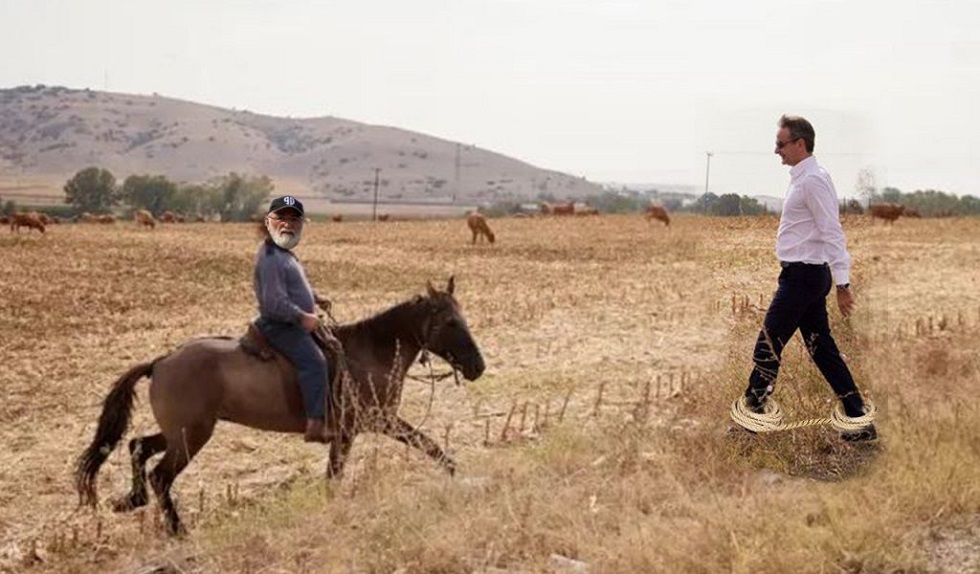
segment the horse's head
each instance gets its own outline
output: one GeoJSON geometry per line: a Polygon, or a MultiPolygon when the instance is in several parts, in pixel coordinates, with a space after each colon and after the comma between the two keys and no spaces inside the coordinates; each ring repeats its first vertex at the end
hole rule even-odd
{"type": "Polygon", "coordinates": [[[426,313],[422,326],[421,341],[426,349],[447,361],[453,368],[461,371],[465,379],[471,381],[481,376],[485,369],[485,364],[481,353],[469,330],[467,323],[454,296],[454,278],[450,277],[446,289],[441,291],[428,284],[426,297],[420,297],[419,304],[424,305],[426,313]]]}

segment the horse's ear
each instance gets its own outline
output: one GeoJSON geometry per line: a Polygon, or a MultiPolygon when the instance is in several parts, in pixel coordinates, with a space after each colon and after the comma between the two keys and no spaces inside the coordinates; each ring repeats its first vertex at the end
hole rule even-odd
{"type": "Polygon", "coordinates": [[[429,297],[434,297],[437,295],[437,291],[434,287],[431,282],[431,280],[428,280],[426,286],[427,292],[429,297]]]}
{"type": "Polygon", "coordinates": [[[448,281],[446,290],[451,296],[454,292],[455,286],[455,282],[454,275],[451,275],[448,281]]]}

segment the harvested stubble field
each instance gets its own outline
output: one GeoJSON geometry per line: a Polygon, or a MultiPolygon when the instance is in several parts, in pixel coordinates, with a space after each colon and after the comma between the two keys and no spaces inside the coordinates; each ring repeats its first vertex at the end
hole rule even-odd
{"type": "MultiPolygon", "coordinates": [[[[465,386],[408,381],[401,413],[455,453],[461,469],[453,480],[422,455],[383,437],[361,436],[342,480],[328,486],[323,479],[326,450],[291,437],[220,423],[212,440],[178,479],[174,491],[191,534],[180,541],[165,537],[153,505],[131,514],[112,514],[106,502],[129,488],[127,439],[155,431],[142,381],[132,428],[100,474],[100,509],[78,508],[71,475],[75,458],[89,444],[108,386],[129,366],[172,349],[185,339],[202,334],[239,334],[254,311],[250,272],[257,241],[252,226],[203,224],[137,229],[135,224],[54,226],[45,236],[0,234],[0,485],[0,571],[63,572],[570,572],[583,564],[592,572],[971,572],[980,570],[980,407],[975,399],[980,388],[980,220],[901,220],[891,227],[856,217],[847,221],[859,310],[843,322],[832,305],[833,328],[860,385],[880,406],[878,445],[844,445],[827,426],[761,436],[728,431],[727,411],[749,373],[751,349],[778,272],[772,253],[776,220],[678,218],[669,230],[634,216],[594,218],[490,220],[499,242],[472,247],[464,221],[310,224],[298,253],[318,290],[332,298],[339,321],[364,318],[456,275],[457,295],[489,365],[483,378],[465,386]]],[[[830,391],[795,341],[787,348],[776,396],[792,418],[828,416],[830,391]]]]}

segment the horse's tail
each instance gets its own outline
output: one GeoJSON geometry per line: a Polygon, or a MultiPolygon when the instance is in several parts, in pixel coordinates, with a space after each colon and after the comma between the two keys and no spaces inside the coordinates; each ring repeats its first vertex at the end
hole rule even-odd
{"type": "Polygon", "coordinates": [[[95,436],[92,442],[79,458],[76,464],[75,481],[81,504],[97,505],[96,478],[100,468],[117,445],[129,425],[134,398],[136,383],[145,376],[150,376],[154,365],[162,356],[152,361],[134,366],[117,380],[104,401],[95,436]]]}

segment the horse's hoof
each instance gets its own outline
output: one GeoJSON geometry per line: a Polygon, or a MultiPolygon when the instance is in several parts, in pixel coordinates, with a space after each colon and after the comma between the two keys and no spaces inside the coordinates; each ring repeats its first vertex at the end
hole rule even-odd
{"type": "Polygon", "coordinates": [[[121,496],[112,501],[111,506],[113,512],[119,513],[132,511],[147,504],[145,499],[141,501],[130,495],[124,495],[126,496],[121,496]]]}

